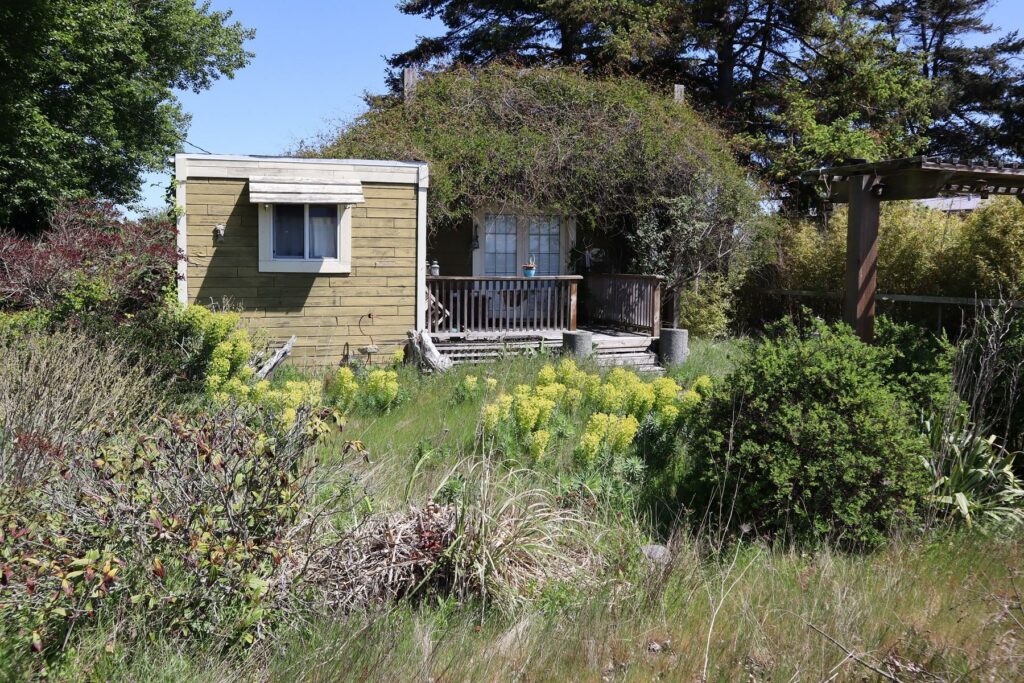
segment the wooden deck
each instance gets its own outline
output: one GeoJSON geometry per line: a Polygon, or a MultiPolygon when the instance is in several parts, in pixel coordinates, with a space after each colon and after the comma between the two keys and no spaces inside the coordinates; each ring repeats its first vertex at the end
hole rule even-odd
{"type": "Polygon", "coordinates": [[[515,353],[529,353],[541,350],[560,351],[564,331],[588,330],[592,332],[598,362],[605,365],[626,365],[646,371],[659,371],[653,346],[660,333],[661,278],[655,276],[591,274],[585,277],[574,275],[524,277],[513,276],[455,277],[427,277],[427,328],[441,352],[456,362],[487,362],[515,353]]]}

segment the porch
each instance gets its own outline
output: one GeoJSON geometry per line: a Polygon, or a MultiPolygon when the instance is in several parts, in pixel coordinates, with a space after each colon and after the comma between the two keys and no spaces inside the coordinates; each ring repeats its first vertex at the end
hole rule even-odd
{"type": "Polygon", "coordinates": [[[628,365],[647,370],[657,368],[654,346],[661,330],[661,280],[656,276],[621,274],[589,274],[527,277],[505,276],[433,276],[427,278],[427,328],[441,352],[458,362],[477,362],[495,359],[506,353],[541,349],[556,350],[561,348],[563,331],[591,330],[599,363],[610,365],[628,365]]]}

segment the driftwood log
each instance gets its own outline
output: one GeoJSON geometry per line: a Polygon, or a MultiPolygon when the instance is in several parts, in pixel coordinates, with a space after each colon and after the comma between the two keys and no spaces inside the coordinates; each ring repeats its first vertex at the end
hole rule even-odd
{"type": "Polygon", "coordinates": [[[432,371],[443,373],[452,367],[452,360],[440,353],[434,344],[429,333],[425,331],[411,330],[408,333],[410,349],[417,365],[421,368],[432,371]]]}
{"type": "Polygon", "coordinates": [[[278,349],[256,373],[256,378],[259,380],[265,379],[290,353],[296,340],[296,336],[292,335],[282,348],[278,349]]]}

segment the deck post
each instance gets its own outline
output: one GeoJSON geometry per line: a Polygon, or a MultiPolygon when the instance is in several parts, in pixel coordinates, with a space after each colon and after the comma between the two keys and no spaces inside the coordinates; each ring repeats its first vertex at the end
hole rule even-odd
{"type": "Polygon", "coordinates": [[[875,176],[871,175],[862,175],[849,178],[850,196],[848,220],[846,286],[844,302],[844,318],[863,342],[869,343],[874,339],[875,295],[877,283],[878,236],[880,205],[880,198],[874,191],[875,176]]]}
{"type": "Polygon", "coordinates": [[[578,358],[585,358],[590,356],[593,351],[593,334],[588,331],[569,331],[567,330],[563,332],[563,353],[574,356],[578,358]]]}
{"type": "Polygon", "coordinates": [[[665,367],[669,367],[681,364],[686,361],[689,355],[688,338],[688,329],[666,328],[661,330],[661,334],[658,340],[658,354],[661,365],[665,367]]]}
{"type": "Polygon", "coordinates": [[[571,281],[569,284],[569,318],[568,329],[571,331],[577,331],[577,325],[578,285],[578,281],[571,281]]]}

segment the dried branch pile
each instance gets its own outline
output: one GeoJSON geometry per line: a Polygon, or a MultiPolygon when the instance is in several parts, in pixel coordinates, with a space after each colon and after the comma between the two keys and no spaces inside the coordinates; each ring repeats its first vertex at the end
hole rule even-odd
{"type": "Polygon", "coordinates": [[[318,598],[327,607],[345,612],[390,603],[411,595],[428,583],[436,586],[450,572],[444,567],[450,563],[445,557],[455,538],[455,507],[430,504],[422,508],[412,508],[406,513],[376,517],[343,538],[336,544],[319,549],[310,556],[303,580],[315,586],[318,598]]]}

